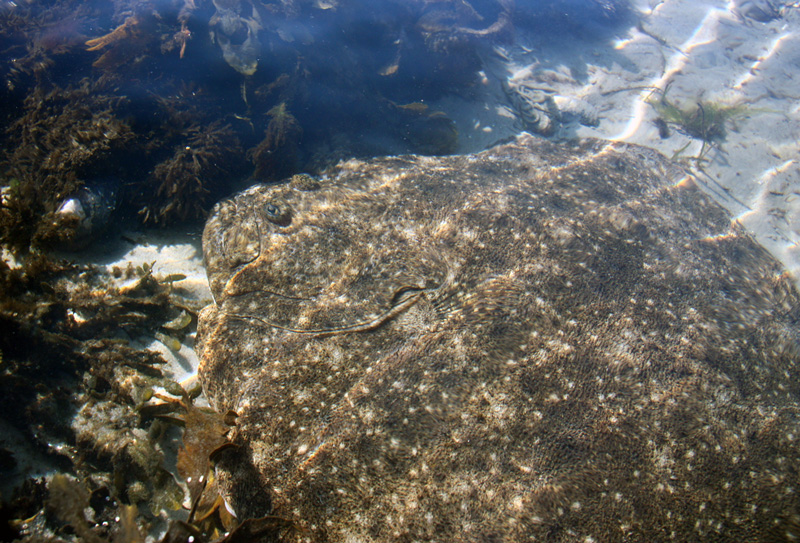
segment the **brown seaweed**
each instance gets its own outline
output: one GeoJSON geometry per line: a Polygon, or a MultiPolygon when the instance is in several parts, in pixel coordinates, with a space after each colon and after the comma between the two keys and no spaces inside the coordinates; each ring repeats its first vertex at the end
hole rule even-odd
{"type": "Polygon", "coordinates": [[[155,188],[155,197],[150,196],[150,202],[139,211],[144,223],[166,224],[193,219],[202,218],[219,195],[231,171],[235,171],[238,167],[236,163],[241,158],[239,154],[239,140],[229,124],[223,124],[219,121],[206,126],[192,125],[187,130],[186,140],[176,147],[172,156],[156,166],[147,184],[155,188]]]}
{"type": "Polygon", "coordinates": [[[56,474],[51,481],[49,487],[49,496],[47,504],[48,508],[52,509],[62,521],[72,527],[78,537],[87,543],[104,543],[104,538],[93,529],[85,515],[85,511],[89,506],[89,493],[79,482],[65,475],[56,474]]]}
{"type": "Polygon", "coordinates": [[[126,99],[110,93],[105,84],[85,79],[77,85],[45,91],[39,88],[25,100],[25,114],[9,127],[9,134],[18,143],[7,155],[3,163],[5,174],[13,181],[5,195],[0,212],[0,240],[17,253],[27,251],[30,244],[40,237],[46,238],[46,229],[53,219],[45,216],[55,212],[60,202],[80,188],[86,176],[93,173],[112,170],[121,155],[129,153],[135,136],[127,122],[119,115],[126,104],[126,99]]]}
{"type": "Polygon", "coordinates": [[[155,13],[146,8],[146,3],[133,15],[126,18],[124,22],[105,35],[85,41],[87,51],[91,52],[104,51],[92,64],[93,67],[111,71],[118,70],[121,66],[135,61],[150,49],[154,47],[158,41],[159,37],[157,30],[158,20],[155,13]]]}
{"type": "Polygon", "coordinates": [[[192,506],[189,519],[207,532],[213,526],[219,526],[226,531],[231,529],[235,524],[234,520],[223,504],[222,498],[217,489],[212,463],[212,456],[217,450],[230,444],[228,436],[231,420],[211,410],[201,409],[187,402],[183,402],[185,413],[183,419],[184,425],[183,446],[178,453],[177,471],[185,480],[189,489],[192,506]]]}
{"type": "Polygon", "coordinates": [[[265,134],[265,138],[263,142],[264,146],[272,149],[276,149],[288,145],[295,143],[295,138],[302,134],[302,130],[296,119],[288,110],[286,102],[282,102],[269,110],[267,114],[270,118],[265,134]]]}
{"type": "Polygon", "coordinates": [[[174,540],[178,534],[188,531],[197,535],[216,538],[223,532],[229,532],[237,526],[238,522],[225,504],[219,491],[213,466],[215,459],[222,451],[233,446],[229,438],[231,427],[235,425],[236,414],[232,412],[222,415],[208,408],[201,408],[194,405],[193,400],[196,395],[177,386],[169,391],[180,398],[176,399],[159,394],[155,394],[155,399],[165,402],[158,404],[149,404],[142,407],[141,411],[156,415],[160,419],[183,427],[182,445],[177,454],[177,471],[189,490],[190,507],[187,522],[174,523],[166,540],[174,540]],[[180,417],[172,416],[176,412],[183,413],[180,417]]]}
{"type": "Polygon", "coordinates": [[[8,65],[6,83],[11,91],[19,86],[24,84],[26,76],[32,76],[37,83],[42,84],[48,80],[50,71],[69,53],[76,51],[85,39],[83,33],[84,29],[89,23],[89,14],[91,10],[86,3],[73,0],[48,6],[48,9],[39,11],[28,5],[18,6],[14,9],[4,9],[0,14],[0,43],[4,44],[2,52],[12,58],[8,65]]]}
{"type": "Polygon", "coordinates": [[[253,177],[260,181],[272,181],[280,179],[296,171],[297,147],[303,131],[298,121],[288,109],[286,102],[282,102],[268,110],[267,115],[270,119],[267,126],[264,139],[254,148],[248,151],[248,157],[255,166],[253,177]]]}
{"type": "MultiPolygon", "coordinates": [[[[180,278],[156,277],[150,268],[119,270],[119,278],[129,277],[132,283],[125,287],[111,287],[105,274],[95,268],[54,261],[42,256],[30,256],[17,268],[0,265],[0,350],[3,354],[0,370],[0,404],[7,419],[40,452],[51,457],[61,472],[92,479],[92,489],[106,487],[118,504],[145,503],[150,511],[179,507],[183,495],[172,475],[165,468],[164,456],[157,443],[164,431],[162,423],[141,417],[136,408],[152,396],[153,387],[171,385],[160,369],[164,361],[160,354],[133,346],[122,338],[150,335],[188,312],[193,315],[196,310],[180,300],[171,284],[180,278]]],[[[49,507],[84,540],[90,540],[96,530],[81,523],[81,517],[52,496],[49,507]]],[[[70,503],[83,503],[84,493],[73,479],[55,479],[51,486],[51,494],[72,496],[70,503]]],[[[137,529],[127,521],[116,527],[130,536],[137,529]]],[[[111,516],[134,515],[121,509],[111,516]]]]}
{"type": "Polygon", "coordinates": [[[505,39],[509,31],[510,2],[497,0],[489,7],[468,2],[388,2],[383,8],[356,2],[258,2],[232,0],[201,3],[191,0],[168,2],[118,0],[93,8],[76,0],[58,0],[46,8],[31,3],[0,14],[0,38],[7,39],[5,53],[12,59],[1,65],[7,80],[5,115],[8,119],[0,183],[4,188],[0,227],[0,240],[19,254],[35,246],[64,247],[66,229],[52,215],[61,200],[98,176],[109,176],[124,189],[119,203],[121,216],[138,215],[145,223],[161,225],[201,217],[213,201],[226,193],[230,182],[246,178],[244,149],[248,149],[254,179],[272,182],[336,157],[411,151],[440,154],[451,152],[457,142],[454,126],[444,114],[410,115],[408,111],[384,106],[386,98],[402,103],[421,101],[450,92],[469,92],[481,63],[476,47],[481,40],[505,39]],[[239,70],[218,71],[231,56],[231,47],[241,47],[240,37],[250,42],[252,51],[237,53],[239,70]],[[221,50],[210,38],[209,30],[231,42],[221,50]],[[365,138],[363,127],[380,135],[388,128],[390,139],[365,138]],[[258,69],[247,59],[259,52],[258,69]]]}

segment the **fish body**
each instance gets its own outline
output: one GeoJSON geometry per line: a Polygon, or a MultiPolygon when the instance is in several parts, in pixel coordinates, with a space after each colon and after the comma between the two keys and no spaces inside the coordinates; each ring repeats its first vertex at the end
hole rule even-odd
{"type": "Polygon", "coordinates": [[[474,155],[443,157],[402,156],[340,163],[316,183],[255,186],[217,205],[204,230],[204,255],[214,301],[200,316],[197,350],[201,359],[200,376],[209,401],[220,413],[233,408],[239,415],[231,452],[216,465],[221,490],[240,518],[270,514],[293,521],[298,529],[285,536],[289,541],[654,541],[669,533],[677,540],[724,536],[733,540],[764,539],[798,508],[798,450],[791,437],[800,433],[798,293],[778,263],[695,185],[691,177],[656,152],[631,145],[591,140],[558,145],[523,134],[513,142],[474,155]]]}

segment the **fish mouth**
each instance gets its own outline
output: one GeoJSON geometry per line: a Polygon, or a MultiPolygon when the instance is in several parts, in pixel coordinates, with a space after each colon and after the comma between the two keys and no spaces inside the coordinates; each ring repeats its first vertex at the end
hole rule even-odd
{"type": "Polygon", "coordinates": [[[261,229],[256,216],[232,201],[222,201],[217,207],[214,214],[205,225],[203,236],[203,257],[210,288],[214,301],[218,302],[225,297],[226,286],[235,270],[256,260],[261,253],[261,229]],[[228,224],[235,224],[235,228],[229,228],[228,224]]]}
{"type": "MultiPolygon", "coordinates": [[[[414,260],[411,254],[376,255],[366,244],[348,244],[339,254],[321,255],[301,244],[295,246],[288,237],[273,244],[265,244],[257,258],[241,267],[229,277],[217,301],[218,308],[229,317],[296,334],[331,335],[364,332],[377,329],[407,311],[443,284],[448,274],[444,262],[431,258],[414,260]]],[[[314,237],[311,247],[319,246],[319,237],[314,237]]],[[[317,228],[307,227],[306,232],[317,228]]]]}
{"type": "MultiPolygon", "coordinates": [[[[395,318],[412,307],[422,299],[428,289],[420,287],[406,286],[397,290],[392,298],[392,302],[389,308],[360,320],[356,319],[348,324],[341,324],[337,326],[315,326],[311,324],[306,327],[285,325],[267,318],[256,315],[236,312],[223,309],[224,313],[230,318],[258,323],[265,326],[293,333],[314,335],[320,337],[335,335],[365,332],[377,329],[395,318]]],[[[260,290],[260,294],[269,294],[286,299],[298,299],[260,290]]]]}
{"type": "Polygon", "coordinates": [[[330,202],[320,211],[310,204],[287,198],[273,190],[256,188],[245,194],[250,198],[240,198],[221,204],[206,225],[203,240],[206,269],[217,309],[229,318],[295,334],[330,335],[364,332],[377,329],[401,315],[442,285],[451,274],[446,248],[432,245],[425,236],[420,236],[419,243],[399,243],[397,237],[388,238],[381,232],[365,231],[352,219],[355,209],[346,214],[332,212],[330,202]]]}

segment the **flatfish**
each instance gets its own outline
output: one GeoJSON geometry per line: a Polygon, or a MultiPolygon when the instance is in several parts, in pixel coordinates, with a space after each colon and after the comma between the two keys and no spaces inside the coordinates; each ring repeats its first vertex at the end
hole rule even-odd
{"type": "Polygon", "coordinates": [[[197,349],[201,358],[200,377],[212,406],[240,414],[228,455],[217,467],[218,482],[229,506],[242,518],[272,514],[296,523],[287,541],[609,541],[790,540],[800,524],[800,345],[798,291],[775,259],[696,186],[692,177],[651,149],[596,140],[556,144],[526,135],[475,155],[441,157],[403,156],[342,162],[317,180],[301,175],[282,185],[255,186],[217,205],[206,226],[202,243],[214,302],[200,317],[197,349]]]}

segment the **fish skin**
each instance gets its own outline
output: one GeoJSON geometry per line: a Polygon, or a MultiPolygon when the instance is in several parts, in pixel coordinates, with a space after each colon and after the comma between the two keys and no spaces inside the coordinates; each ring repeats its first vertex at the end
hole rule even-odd
{"type": "Polygon", "coordinates": [[[285,541],[655,541],[670,533],[677,540],[716,538],[763,540],[798,510],[798,449],[791,436],[800,435],[799,294],[777,261],[698,188],[690,176],[656,152],[636,146],[595,140],[558,144],[526,136],[475,155],[444,157],[402,156],[341,163],[320,179],[316,190],[301,190],[291,184],[253,187],[217,205],[204,231],[204,255],[215,302],[200,314],[197,351],[201,359],[200,378],[210,403],[219,411],[237,410],[236,447],[216,467],[223,495],[242,518],[273,514],[297,523],[285,541]]]}

